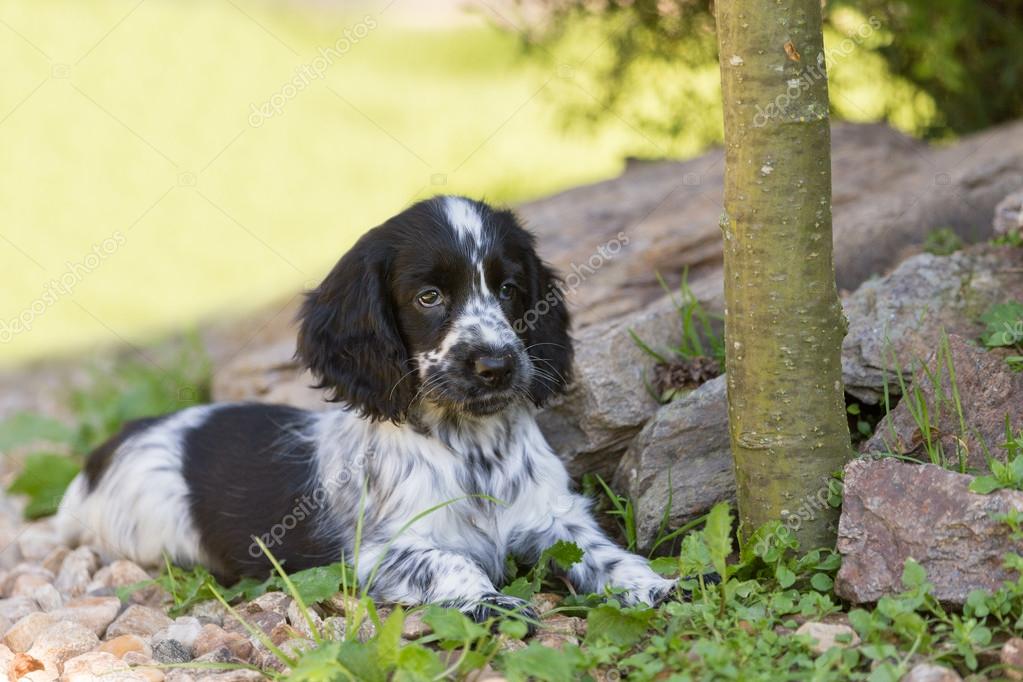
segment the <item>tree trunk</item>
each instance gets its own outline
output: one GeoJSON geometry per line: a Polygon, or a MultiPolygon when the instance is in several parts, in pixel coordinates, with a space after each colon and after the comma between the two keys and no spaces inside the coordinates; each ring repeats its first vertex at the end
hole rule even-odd
{"type": "Polygon", "coordinates": [[[836,291],[832,244],[829,108],[820,0],[719,0],[716,5],[726,149],[725,212],[720,221],[724,240],[727,366],[730,431],[736,472],[742,533],[748,535],[765,523],[777,520],[794,532],[804,551],[834,544],[836,513],[826,503],[830,475],[840,469],[851,453],[841,374],[841,344],[847,325],[836,291]]]}

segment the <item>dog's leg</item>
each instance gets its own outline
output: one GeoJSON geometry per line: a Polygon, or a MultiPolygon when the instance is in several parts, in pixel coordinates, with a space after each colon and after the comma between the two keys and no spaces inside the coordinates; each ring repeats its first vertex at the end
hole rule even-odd
{"type": "Polygon", "coordinates": [[[528,623],[539,619],[527,601],[501,594],[480,565],[464,555],[421,545],[403,544],[389,547],[364,548],[360,563],[360,581],[369,582],[369,592],[376,599],[410,605],[432,603],[459,609],[478,622],[482,622],[494,616],[516,614],[528,623]]]}
{"type": "Polygon", "coordinates": [[[522,524],[514,531],[512,551],[528,560],[537,560],[543,550],[560,541],[573,542],[585,552],[582,559],[568,570],[567,577],[578,590],[589,593],[600,593],[606,588],[618,588],[624,590],[623,601],[627,604],[643,603],[653,605],[668,597],[676,586],[676,581],[663,578],[654,572],[646,559],[620,548],[603,533],[589,511],[590,501],[583,496],[567,493],[557,496],[538,496],[534,499],[549,499],[550,503],[539,508],[533,513],[522,516],[522,524]]]}

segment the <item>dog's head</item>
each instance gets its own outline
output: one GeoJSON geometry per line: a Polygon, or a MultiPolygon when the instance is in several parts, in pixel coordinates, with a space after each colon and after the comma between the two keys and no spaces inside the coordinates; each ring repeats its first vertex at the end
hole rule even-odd
{"type": "Polygon", "coordinates": [[[565,389],[571,373],[572,347],[569,335],[569,315],[556,277],[537,255],[532,235],[523,229],[512,212],[460,197],[444,196],[420,202],[365,234],[342,258],[318,288],[308,293],[301,311],[297,353],[335,400],[347,403],[368,418],[402,421],[418,406],[428,405],[453,415],[492,415],[519,400],[540,404],[565,389]]]}

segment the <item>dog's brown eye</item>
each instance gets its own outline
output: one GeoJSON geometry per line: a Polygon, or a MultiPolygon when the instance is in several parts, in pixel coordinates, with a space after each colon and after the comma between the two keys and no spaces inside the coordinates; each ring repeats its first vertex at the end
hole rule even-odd
{"type": "Polygon", "coordinates": [[[514,284],[510,282],[505,282],[501,287],[499,291],[499,295],[501,299],[506,300],[510,300],[515,297],[517,293],[517,289],[514,284]]]}
{"type": "Polygon", "coordinates": [[[443,297],[439,290],[431,288],[419,292],[416,297],[416,302],[423,307],[427,308],[436,306],[443,302],[443,297]]]}

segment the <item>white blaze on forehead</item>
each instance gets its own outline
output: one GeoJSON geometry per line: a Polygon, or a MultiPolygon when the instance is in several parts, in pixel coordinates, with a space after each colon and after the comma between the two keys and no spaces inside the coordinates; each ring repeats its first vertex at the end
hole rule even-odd
{"type": "Polygon", "coordinates": [[[482,235],[483,231],[482,218],[474,205],[464,198],[448,196],[444,201],[444,208],[447,219],[461,240],[468,241],[470,245],[477,248],[482,247],[482,235]]]}

